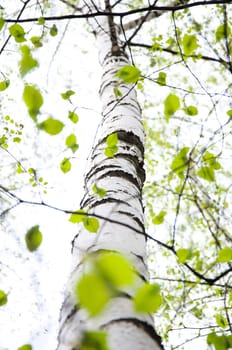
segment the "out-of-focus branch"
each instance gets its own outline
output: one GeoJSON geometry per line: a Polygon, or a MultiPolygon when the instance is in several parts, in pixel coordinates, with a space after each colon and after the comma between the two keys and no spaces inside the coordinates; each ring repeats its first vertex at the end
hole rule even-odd
{"type": "MultiPolygon", "coordinates": [[[[153,12],[150,8],[150,11],[146,14],[123,25],[124,32],[135,28],[143,24],[144,23],[149,21],[155,18],[157,18],[164,14],[167,11],[165,10],[154,10],[153,12]]],[[[179,2],[176,1],[167,6],[170,6],[174,8],[177,6],[178,6],[179,2]]],[[[155,3],[153,6],[154,9],[155,5],[155,3]]],[[[157,2],[158,1],[154,2],[157,3],[157,2]]]]}
{"type": "Polygon", "coordinates": [[[78,7],[74,4],[66,0],[58,0],[65,4],[69,7],[70,7],[75,10],[78,11],[82,11],[82,8],[78,7]]]}

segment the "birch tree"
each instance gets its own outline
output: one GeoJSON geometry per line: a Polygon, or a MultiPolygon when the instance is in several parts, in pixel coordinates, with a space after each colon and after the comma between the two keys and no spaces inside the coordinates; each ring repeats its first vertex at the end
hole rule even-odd
{"type": "MultiPolygon", "coordinates": [[[[84,227],[73,242],[73,251],[74,269],[71,276],[73,289],[79,278],[85,271],[85,258],[86,254],[100,255],[98,264],[105,259],[106,269],[105,283],[109,284],[113,283],[124,284],[123,260],[116,253],[124,254],[133,263],[133,267],[138,275],[138,284],[148,280],[148,274],[146,254],[146,245],[142,199],[141,193],[144,180],[144,132],[141,117],[141,110],[136,97],[134,86],[140,75],[139,70],[131,65],[118,37],[118,30],[111,15],[111,5],[106,1],[98,11],[106,11],[110,14],[106,17],[91,20],[92,29],[96,36],[99,53],[99,58],[103,71],[100,92],[103,108],[100,135],[91,157],[91,167],[86,176],[86,194],[82,203],[83,210],[100,218],[109,218],[109,222],[100,222],[100,228],[95,218],[84,217],[84,227]],[[96,223],[97,236],[89,232],[96,223]],[[103,195],[99,199],[98,191],[104,191],[103,195]]],[[[71,289],[66,297],[62,312],[61,327],[58,349],[72,349],[80,347],[83,330],[107,330],[109,349],[149,349],[161,349],[160,341],[153,327],[153,321],[151,315],[137,315],[132,304],[133,293],[119,290],[110,301],[106,311],[95,319],[84,313],[79,302],[73,298],[71,289]]],[[[102,283],[101,279],[97,279],[93,274],[86,274],[79,283],[79,294],[81,300],[93,315],[103,302],[102,298],[108,299],[107,293],[111,293],[104,284],[97,292],[97,285],[102,283]],[[97,301],[97,293],[101,294],[97,301]],[[92,308],[91,303],[96,303],[92,308]]],[[[73,214],[70,220],[74,222],[80,222],[80,216],[73,214]]],[[[96,8],[87,3],[86,7],[92,11],[96,8]]],[[[86,342],[90,341],[87,334],[86,342]]]]}
{"type": "MultiPolygon", "coordinates": [[[[72,241],[72,254],[73,268],[67,285],[61,312],[57,350],[90,349],[156,349],[169,348],[188,347],[189,342],[203,340],[204,345],[224,350],[232,348],[231,329],[231,206],[230,192],[231,184],[231,172],[228,165],[231,160],[230,126],[231,118],[231,40],[230,1],[130,3],[103,1],[78,3],[62,0],[59,7],[48,1],[34,2],[29,0],[21,3],[20,9],[7,11],[7,4],[3,4],[3,14],[0,24],[4,39],[0,52],[3,58],[7,57],[7,47],[19,52],[17,63],[21,80],[22,101],[30,117],[21,123],[10,112],[1,115],[3,126],[0,137],[1,150],[5,159],[11,158],[12,166],[1,184],[2,218],[6,219],[19,206],[45,207],[64,213],[74,227],[80,227],[72,241]],[[85,177],[85,194],[80,207],[67,208],[49,203],[42,191],[50,191],[40,169],[30,165],[30,156],[22,157],[25,150],[19,143],[27,137],[23,133],[24,124],[29,126],[37,143],[37,149],[27,146],[27,152],[35,151],[41,161],[43,151],[50,148],[40,143],[40,134],[45,133],[63,142],[59,150],[67,149],[58,166],[65,177],[71,171],[78,144],[75,132],[68,132],[67,119],[51,118],[45,108],[46,88],[36,85],[36,76],[31,80],[44,58],[37,56],[39,50],[57,36],[62,27],[64,32],[59,38],[51,62],[55,61],[57,53],[61,48],[68,26],[61,25],[63,20],[89,23],[87,31],[95,38],[102,75],[99,92],[102,104],[102,117],[89,163],[89,169],[85,177]],[[23,191],[23,180],[18,179],[22,174],[28,177],[33,191],[29,200],[23,191]],[[17,176],[17,180],[11,183],[12,175],[17,176]],[[14,145],[19,145],[19,154],[14,145]],[[65,132],[65,137],[57,138],[65,132]],[[41,29],[37,34],[35,27],[41,29]],[[187,330],[189,335],[182,335],[187,330]]],[[[30,253],[38,254],[44,235],[37,222],[25,232],[25,246],[30,253]]],[[[78,128],[78,108],[73,102],[75,92],[71,87],[61,94],[61,98],[69,104],[68,119],[78,128]]],[[[11,91],[12,79],[8,70],[2,73],[0,89],[3,94],[11,91]]],[[[6,307],[10,302],[10,294],[3,288],[0,292],[0,305],[6,307]]],[[[11,98],[4,95],[9,111],[11,98]]],[[[25,344],[20,350],[32,349],[32,345],[25,344]]],[[[44,164],[49,167],[50,160],[48,156],[44,164]]]]}

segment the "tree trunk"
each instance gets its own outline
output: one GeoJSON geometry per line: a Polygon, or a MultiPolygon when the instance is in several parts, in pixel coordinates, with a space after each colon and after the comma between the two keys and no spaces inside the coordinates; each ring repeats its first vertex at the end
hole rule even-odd
{"type": "Polygon", "coordinates": [[[146,258],[146,236],[140,233],[144,231],[144,218],[141,191],[145,177],[143,166],[144,158],[144,132],[141,117],[141,112],[133,85],[120,82],[119,89],[123,96],[115,97],[115,89],[118,85],[118,79],[114,74],[122,67],[130,64],[127,56],[118,43],[116,31],[112,17],[99,17],[92,20],[91,25],[95,33],[99,49],[99,58],[103,71],[100,95],[103,104],[101,124],[97,143],[92,153],[90,169],[85,179],[86,193],[82,202],[82,208],[90,213],[109,218],[111,222],[104,220],[100,220],[100,227],[96,235],[82,228],[74,241],[73,250],[73,271],[70,277],[70,285],[62,308],[58,344],[58,350],[67,350],[80,349],[81,338],[84,330],[105,330],[108,335],[109,350],[129,350],[162,349],[159,338],[154,329],[152,316],[148,314],[138,314],[134,311],[131,299],[134,295],[125,293],[112,299],[104,312],[96,317],[89,318],[87,312],[74,303],[71,290],[85,270],[85,257],[87,253],[109,251],[119,252],[127,256],[138,273],[141,283],[149,279],[146,258]],[[107,157],[104,152],[107,137],[115,133],[118,137],[118,152],[112,157],[107,157]],[[93,184],[107,192],[103,198],[99,198],[92,190],[93,184]],[[117,224],[117,222],[126,224],[124,226],[117,224]]]}

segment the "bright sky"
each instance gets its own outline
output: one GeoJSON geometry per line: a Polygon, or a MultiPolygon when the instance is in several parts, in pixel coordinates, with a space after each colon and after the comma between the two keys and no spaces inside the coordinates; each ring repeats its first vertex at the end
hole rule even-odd
{"type": "MultiPolygon", "coordinates": [[[[13,74],[10,87],[5,95],[1,96],[4,109],[4,115],[10,115],[19,123],[24,124],[23,133],[29,137],[25,144],[15,145],[10,150],[16,159],[21,159],[22,152],[24,155],[22,163],[26,168],[33,167],[39,170],[39,174],[48,182],[48,193],[42,196],[44,201],[57,207],[74,210],[79,208],[79,203],[83,193],[83,175],[86,170],[86,161],[90,153],[100,116],[100,103],[97,97],[100,75],[97,55],[92,35],[87,34],[84,22],[72,21],[64,34],[65,21],[59,27],[59,34],[56,38],[49,37],[49,42],[32,55],[38,58],[40,67],[32,73],[27,75],[23,81],[18,78],[18,63],[20,56],[12,39],[7,47],[7,51],[0,56],[1,72],[13,74]],[[21,99],[24,82],[36,84],[43,91],[47,93],[42,110],[41,120],[50,115],[69,124],[61,135],[53,137],[42,132],[37,133],[21,99]],[[72,155],[64,151],[65,147],[64,138],[73,131],[76,135],[80,148],[73,156],[71,173],[63,174],[59,168],[59,163],[64,157],[72,155]],[[67,113],[75,108],[80,120],[77,125],[68,122],[67,113]],[[76,94],[71,98],[73,106],[61,98],[60,94],[71,88],[76,94]],[[14,97],[13,101],[5,100],[6,95],[14,97]],[[31,149],[31,135],[35,140],[34,145],[31,149]],[[36,149],[37,158],[33,157],[36,149]],[[61,48],[58,47],[60,41],[61,48]]],[[[65,284],[70,265],[71,240],[76,231],[73,224],[68,223],[68,216],[52,210],[28,206],[19,206],[11,212],[14,217],[13,224],[3,223],[1,238],[1,266],[0,287],[8,293],[8,303],[5,307],[0,309],[0,349],[14,350],[25,343],[33,343],[33,349],[54,349],[55,343],[57,320],[62,300],[61,290],[65,284]],[[34,254],[29,253],[25,248],[24,237],[26,230],[38,223],[43,234],[43,243],[39,251],[34,254]]],[[[24,199],[31,199],[31,186],[27,185],[17,192],[24,199]]],[[[28,37],[39,34],[41,29],[37,26],[27,25],[24,30],[30,30],[28,37]]],[[[0,149],[0,156],[4,163],[11,163],[13,158],[0,149]]],[[[9,9],[9,4],[7,0],[2,6],[9,9]]],[[[6,177],[0,183],[9,185],[6,177]]],[[[39,196],[35,196],[34,200],[40,201],[39,196]]],[[[28,181],[28,175],[25,175],[25,181],[28,181]]]]}

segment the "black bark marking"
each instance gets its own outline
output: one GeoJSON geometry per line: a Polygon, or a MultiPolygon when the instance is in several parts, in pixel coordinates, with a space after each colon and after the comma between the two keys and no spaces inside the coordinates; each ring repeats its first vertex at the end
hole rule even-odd
{"type": "Polygon", "coordinates": [[[123,322],[127,323],[131,323],[135,325],[137,327],[141,329],[147,334],[159,345],[161,349],[165,350],[162,344],[162,340],[161,338],[156,332],[153,326],[152,326],[146,322],[135,318],[121,318],[113,320],[112,320],[104,324],[101,328],[107,328],[108,324],[110,326],[111,324],[123,322]]]}

